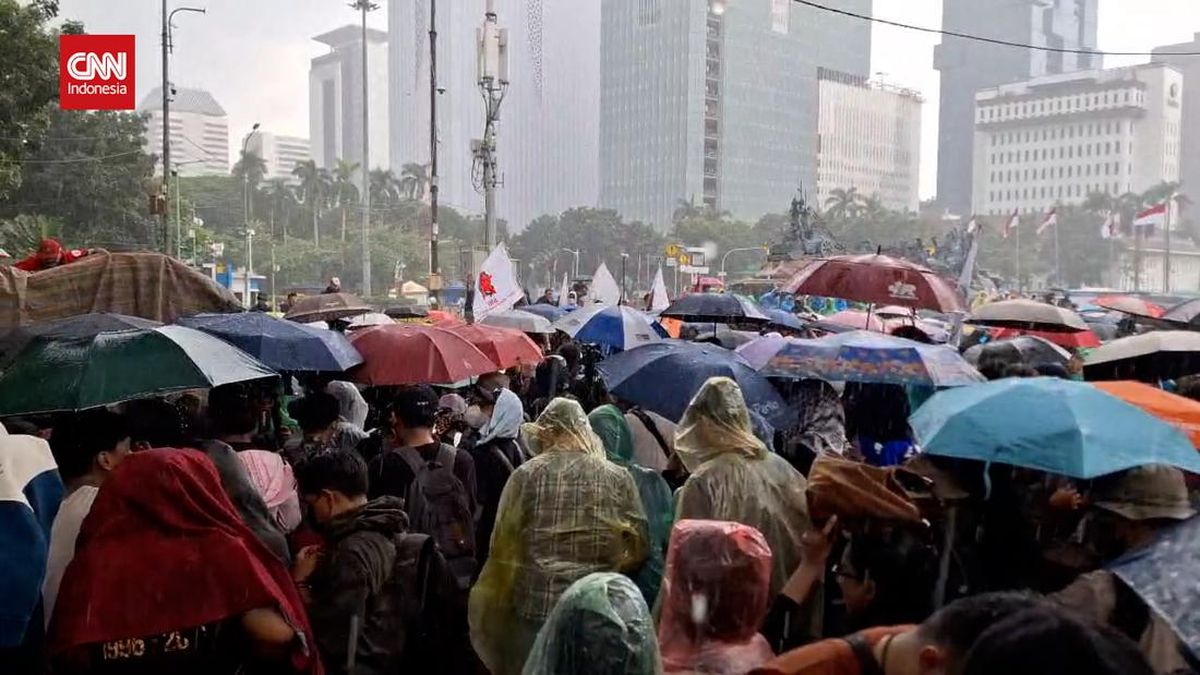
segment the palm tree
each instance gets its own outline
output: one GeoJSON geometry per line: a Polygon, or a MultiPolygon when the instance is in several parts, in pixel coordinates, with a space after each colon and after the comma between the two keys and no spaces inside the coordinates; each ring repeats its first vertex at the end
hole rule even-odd
{"type": "Polygon", "coordinates": [[[267,171],[266,163],[261,157],[252,151],[241,150],[239,159],[232,168],[232,175],[237,178],[246,180],[252,191],[265,179],[267,171]]]}
{"type": "Polygon", "coordinates": [[[291,186],[285,178],[275,178],[267,181],[265,191],[270,211],[270,227],[271,237],[275,236],[275,219],[277,212],[282,215],[282,229],[285,242],[287,237],[288,207],[296,202],[291,186]]]}
{"type": "Polygon", "coordinates": [[[825,217],[832,220],[845,220],[855,218],[861,213],[863,199],[854,186],[847,188],[834,188],[825,202],[826,212],[825,217]]]}
{"type": "Polygon", "coordinates": [[[678,222],[695,218],[702,218],[705,214],[705,206],[697,204],[695,200],[695,195],[691,195],[690,199],[678,199],[672,217],[672,222],[678,222]]]}
{"type": "Polygon", "coordinates": [[[358,171],[359,163],[339,159],[332,172],[333,190],[333,195],[341,212],[341,241],[345,243],[347,223],[347,206],[359,202],[359,191],[354,182],[354,176],[358,171]]]}
{"type": "Polygon", "coordinates": [[[314,244],[319,246],[320,241],[319,232],[319,218],[322,205],[328,195],[323,174],[327,172],[316,165],[315,161],[310,159],[297,163],[292,173],[300,180],[299,192],[302,196],[301,201],[309,210],[312,216],[314,244]]]}
{"type": "Polygon", "coordinates": [[[372,204],[392,205],[402,194],[404,189],[402,183],[390,169],[375,169],[370,172],[369,179],[371,200],[372,204]]]}
{"type": "Polygon", "coordinates": [[[880,197],[877,193],[861,199],[858,215],[872,222],[878,222],[890,218],[892,215],[891,211],[885,207],[880,197]]]}
{"type": "Polygon", "coordinates": [[[1113,196],[1107,193],[1093,191],[1088,194],[1081,206],[1084,210],[1097,215],[1109,213],[1116,209],[1119,198],[1113,196]]]}
{"type": "Polygon", "coordinates": [[[402,166],[400,181],[401,188],[409,199],[423,199],[430,181],[429,174],[429,166],[416,163],[407,163],[402,166]]]}

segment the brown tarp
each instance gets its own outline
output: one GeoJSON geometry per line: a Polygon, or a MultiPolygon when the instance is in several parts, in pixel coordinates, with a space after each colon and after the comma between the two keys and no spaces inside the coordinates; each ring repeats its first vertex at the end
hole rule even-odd
{"type": "Polygon", "coordinates": [[[22,325],[94,312],[118,313],[170,323],[179,317],[204,312],[234,312],[242,310],[234,295],[207,276],[170,257],[155,253],[111,253],[100,251],[74,263],[39,272],[29,273],[10,267],[0,268],[0,332],[22,325]]]}

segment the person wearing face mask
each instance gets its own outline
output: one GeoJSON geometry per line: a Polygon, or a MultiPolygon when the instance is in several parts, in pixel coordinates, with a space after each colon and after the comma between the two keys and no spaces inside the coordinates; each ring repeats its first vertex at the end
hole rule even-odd
{"type": "Polygon", "coordinates": [[[482,424],[479,428],[479,436],[470,452],[475,461],[478,496],[476,539],[477,557],[481,566],[487,558],[501,495],[509,477],[526,460],[517,441],[524,420],[523,407],[519,397],[508,389],[500,388],[490,392],[481,391],[479,395],[480,404],[472,407],[478,409],[482,424]]]}

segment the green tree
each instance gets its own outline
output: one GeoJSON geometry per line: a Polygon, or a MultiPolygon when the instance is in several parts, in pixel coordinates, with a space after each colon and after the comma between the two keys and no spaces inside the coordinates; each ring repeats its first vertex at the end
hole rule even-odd
{"type": "Polygon", "coordinates": [[[430,166],[417,163],[407,163],[402,166],[400,180],[401,191],[410,199],[419,200],[424,198],[430,181],[429,172],[430,166]]]}
{"type": "Polygon", "coordinates": [[[318,247],[320,243],[320,233],[319,222],[322,210],[328,198],[328,191],[325,179],[320,169],[312,159],[297,163],[292,172],[299,180],[299,201],[309,211],[312,221],[313,233],[312,242],[318,247]]]}
{"type": "Polygon", "coordinates": [[[267,201],[269,216],[268,220],[270,236],[273,238],[277,236],[277,232],[282,235],[283,241],[287,239],[289,216],[296,204],[295,195],[291,186],[285,178],[274,178],[267,181],[264,195],[267,201]],[[278,221],[279,227],[275,227],[278,221]]]}
{"type": "MultiPolygon", "coordinates": [[[[33,146],[43,135],[50,122],[49,116],[58,91],[58,53],[56,35],[46,27],[46,22],[57,14],[57,2],[22,3],[17,0],[0,0],[0,124],[0,199],[6,199],[20,184],[22,175],[20,162],[28,157],[33,146]]],[[[78,32],[78,25],[72,24],[64,27],[64,32],[78,32]]]]}
{"type": "Polygon", "coordinates": [[[369,178],[371,201],[373,205],[393,206],[400,200],[402,193],[400,181],[391,169],[372,169],[369,178]]]}
{"type": "Polygon", "coordinates": [[[355,162],[339,159],[331,173],[333,184],[332,198],[341,212],[341,242],[346,242],[347,218],[348,208],[359,203],[359,191],[354,181],[355,175],[358,171],[360,164],[355,162]]]}
{"type": "Polygon", "coordinates": [[[855,187],[847,188],[834,188],[825,202],[825,217],[830,220],[846,220],[858,216],[861,212],[863,200],[855,187]]]}

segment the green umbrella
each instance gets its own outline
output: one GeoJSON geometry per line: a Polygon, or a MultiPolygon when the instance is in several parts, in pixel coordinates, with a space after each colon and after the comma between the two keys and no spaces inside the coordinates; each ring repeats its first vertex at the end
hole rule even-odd
{"type": "Polygon", "coordinates": [[[12,359],[0,377],[0,416],[83,410],[142,397],[182,390],[213,387],[225,384],[276,376],[275,372],[251,356],[221,340],[194,329],[178,326],[102,331],[93,334],[68,337],[38,336],[29,341],[12,359]]]}

